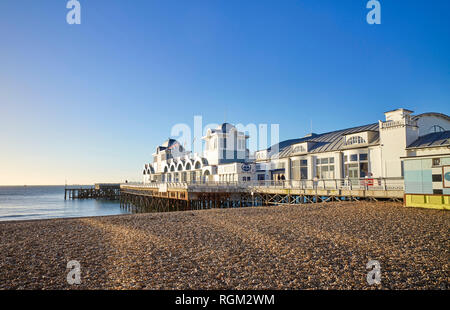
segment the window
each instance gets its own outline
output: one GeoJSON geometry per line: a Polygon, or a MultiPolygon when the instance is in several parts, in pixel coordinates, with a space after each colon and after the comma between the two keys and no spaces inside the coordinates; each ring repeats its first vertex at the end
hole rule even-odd
{"type": "Polygon", "coordinates": [[[429,133],[444,132],[445,130],[444,128],[438,125],[436,125],[432,126],[429,130],[429,133]]]}
{"type": "Polygon", "coordinates": [[[335,170],[334,163],[334,158],[330,157],[331,158],[327,158],[317,159],[316,173],[316,177],[322,179],[334,179],[335,176],[334,171],[335,170]]]}
{"type": "Polygon", "coordinates": [[[292,160],[291,165],[291,179],[294,180],[301,180],[306,179],[308,178],[307,165],[307,160],[292,160]]]}
{"type": "Polygon", "coordinates": [[[433,158],[432,163],[433,166],[440,166],[440,158],[433,158]]]}
{"type": "Polygon", "coordinates": [[[300,160],[292,160],[291,163],[291,174],[290,179],[293,180],[300,180],[300,160]]]}
{"type": "Polygon", "coordinates": [[[360,154],[355,154],[345,155],[344,158],[345,165],[344,166],[344,178],[353,178],[355,179],[360,178],[364,178],[369,175],[368,154],[366,153],[362,153],[360,154]],[[357,163],[359,158],[359,164],[357,163]]]}
{"type": "Polygon", "coordinates": [[[358,177],[358,164],[345,164],[345,177],[347,178],[357,179],[358,177]]]}
{"type": "Polygon", "coordinates": [[[360,136],[354,136],[349,138],[348,138],[346,142],[346,145],[360,144],[365,143],[367,142],[360,136]]]}
{"type": "Polygon", "coordinates": [[[306,152],[306,148],[305,150],[304,146],[300,145],[296,146],[295,146],[293,150],[293,153],[301,153],[306,152]]]}
{"type": "Polygon", "coordinates": [[[432,182],[442,182],[442,175],[440,174],[433,174],[432,177],[432,182]]]}
{"type": "Polygon", "coordinates": [[[307,160],[301,160],[300,163],[300,176],[302,180],[307,179],[308,179],[308,167],[307,160]]]}
{"type": "Polygon", "coordinates": [[[365,178],[368,174],[368,163],[360,163],[360,178],[365,178]]]}

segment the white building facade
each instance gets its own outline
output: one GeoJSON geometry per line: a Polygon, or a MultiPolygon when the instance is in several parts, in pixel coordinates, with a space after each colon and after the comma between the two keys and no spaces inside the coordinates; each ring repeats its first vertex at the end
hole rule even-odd
{"type": "MultiPolygon", "coordinates": [[[[409,156],[416,151],[409,147],[420,138],[431,133],[450,131],[450,116],[439,113],[426,113],[414,116],[412,111],[403,109],[385,112],[385,120],[377,123],[321,134],[311,134],[303,138],[285,141],[269,149],[256,152],[256,179],[277,181],[284,180],[322,180],[384,178],[403,178],[403,167],[402,158],[409,156]]],[[[422,153],[436,152],[435,148],[421,149],[422,153]]]]}
{"type": "Polygon", "coordinates": [[[197,182],[226,182],[251,181],[255,170],[255,164],[249,161],[249,151],[247,148],[247,143],[249,136],[244,133],[237,130],[235,126],[225,123],[214,129],[208,129],[206,135],[202,138],[205,146],[202,155],[189,152],[184,149],[179,142],[173,139],[169,139],[156,149],[156,151],[153,155],[153,162],[144,165],[143,178],[144,183],[161,182],[188,182],[192,183],[197,182]]]}
{"type": "Polygon", "coordinates": [[[232,125],[225,123],[215,129],[209,129],[203,138],[205,146],[202,155],[186,152],[179,142],[170,138],[153,153],[153,163],[145,164],[143,173],[144,183],[155,182],[228,182],[310,180],[336,180],[347,179],[358,180],[370,178],[397,178],[402,179],[404,175],[403,159],[420,153],[421,156],[442,152],[443,148],[411,147],[425,136],[435,133],[444,133],[450,131],[450,116],[439,113],[428,113],[413,115],[413,111],[404,108],[385,112],[385,120],[371,124],[322,134],[311,134],[301,138],[283,141],[267,149],[255,152],[254,158],[250,159],[247,143],[249,137],[232,125]]]}

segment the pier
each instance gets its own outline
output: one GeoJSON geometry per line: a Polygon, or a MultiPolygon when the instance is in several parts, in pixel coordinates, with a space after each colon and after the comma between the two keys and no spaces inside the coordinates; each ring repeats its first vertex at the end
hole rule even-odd
{"type": "Polygon", "coordinates": [[[65,193],[64,198],[65,200],[70,199],[102,199],[115,200],[119,200],[120,196],[120,184],[115,184],[97,183],[93,187],[89,187],[65,188],[65,193]]]}
{"type": "Polygon", "coordinates": [[[217,208],[231,208],[259,206],[305,204],[338,201],[374,201],[385,200],[401,202],[404,196],[403,179],[399,178],[369,179],[352,180],[344,179],[314,181],[310,180],[300,181],[267,181],[245,182],[214,182],[190,183],[186,182],[141,184],[121,184],[120,204],[125,208],[132,209],[136,212],[160,212],[193,210],[217,208]]]}

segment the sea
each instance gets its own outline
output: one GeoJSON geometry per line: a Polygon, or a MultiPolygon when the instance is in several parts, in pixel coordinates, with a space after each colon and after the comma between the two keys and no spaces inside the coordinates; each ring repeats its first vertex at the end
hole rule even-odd
{"type": "Polygon", "coordinates": [[[0,186],[0,221],[10,221],[31,220],[61,218],[69,218],[99,216],[126,214],[131,213],[123,208],[122,209],[118,201],[89,199],[81,200],[64,200],[64,190],[65,186],[0,186]]]}

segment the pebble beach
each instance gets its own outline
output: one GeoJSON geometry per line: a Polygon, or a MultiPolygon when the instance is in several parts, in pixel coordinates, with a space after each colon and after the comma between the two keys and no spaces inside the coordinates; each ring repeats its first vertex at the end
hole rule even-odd
{"type": "Polygon", "coordinates": [[[0,223],[0,289],[241,289],[448,289],[450,285],[450,215],[449,211],[406,208],[397,203],[338,202],[334,203],[231,209],[219,209],[164,213],[153,213],[85,218],[6,222],[0,223]],[[381,268],[381,284],[368,285],[366,264],[371,260],[378,260],[381,268]],[[81,284],[68,284],[66,278],[69,271],[66,264],[74,259],[81,264],[81,284]]]}

